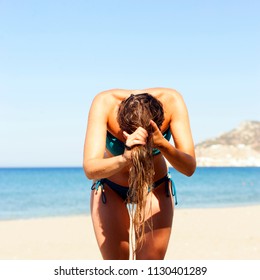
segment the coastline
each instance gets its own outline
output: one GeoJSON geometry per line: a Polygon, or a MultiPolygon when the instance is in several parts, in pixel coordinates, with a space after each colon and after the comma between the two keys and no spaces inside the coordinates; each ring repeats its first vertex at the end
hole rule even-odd
{"type": "MultiPolygon", "coordinates": [[[[219,208],[187,209],[180,209],[176,208],[174,216],[172,233],[165,259],[196,260],[253,260],[260,259],[260,205],[244,206],[219,208]]],[[[51,217],[21,220],[4,220],[0,221],[0,230],[1,234],[0,245],[0,260],[74,260],[101,260],[102,258],[97,245],[91,221],[91,217],[87,215],[78,215],[80,216],[58,217],[51,217]]]]}

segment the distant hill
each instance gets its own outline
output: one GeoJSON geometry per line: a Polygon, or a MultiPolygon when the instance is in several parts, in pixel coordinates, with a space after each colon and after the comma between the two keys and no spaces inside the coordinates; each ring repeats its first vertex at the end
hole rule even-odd
{"type": "Polygon", "coordinates": [[[197,161],[197,166],[260,166],[260,121],[244,121],[236,128],[215,138],[209,139],[200,143],[195,146],[197,161]]]}

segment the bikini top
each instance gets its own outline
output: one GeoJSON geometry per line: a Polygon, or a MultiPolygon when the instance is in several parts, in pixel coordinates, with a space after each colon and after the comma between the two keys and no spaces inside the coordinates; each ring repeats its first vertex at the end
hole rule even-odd
{"type": "MultiPolygon", "coordinates": [[[[109,152],[115,156],[123,154],[124,152],[125,147],[123,142],[118,139],[114,136],[108,131],[107,130],[106,143],[106,147],[109,152]]],[[[171,137],[170,126],[163,134],[164,138],[168,140],[169,141],[171,137]]],[[[155,148],[153,150],[153,155],[156,155],[160,153],[160,150],[159,150],[155,148]]]]}

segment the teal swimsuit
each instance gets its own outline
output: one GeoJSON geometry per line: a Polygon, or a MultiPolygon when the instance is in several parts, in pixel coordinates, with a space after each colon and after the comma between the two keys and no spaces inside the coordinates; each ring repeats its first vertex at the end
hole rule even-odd
{"type": "MultiPolygon", "coordinates": [[[[119,195],[123,200],[123,201],[127,202],[129,187],[122,186],[111,181],[105,178],[104,178],[94,182],[91,189],[97,191],[101,186],[102,194],[101,193],[102,202],[105,204],[107,200],[104,191],[104,186],[105,184],[119,195]]],[[[108,130],[107,132],[106,143],[106,147],[109,152],[115,156],[120,155],[124,153],[125,147],[124,143],[111,134],[108,130]]],[[[160,185],[165,181],[165,188],[166,196],[170,196],[170,188],[172,194],[175,198],[175,205],[177,205],[177,197],[175,185],[173,181],[170,176],[169,172],[168,175],[166,175],[162,178],[155,182],[150,190],[154,189],[160,185]]],[[[171,136],[170,127],[163,133],[164,139],[170,140],[171,136]]],[[[160,150],[153,148],[153,155],[156,155],[160,154],[160,150]]]]}

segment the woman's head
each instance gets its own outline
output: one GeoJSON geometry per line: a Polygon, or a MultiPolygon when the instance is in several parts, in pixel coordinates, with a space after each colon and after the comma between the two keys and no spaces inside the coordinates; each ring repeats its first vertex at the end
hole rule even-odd
{"type": "Polygon", "coordinates": [[[148,93],[143,93],[141,94],[133,95],[122,101],[119,107],[117,118],[121,130],[125,131],[129,134],[133,133],[140,126],[147,130],[148,134],[146,145],[140,145],[133,147],[131,151],[132,153],[131,159],[132,163],[129,172],[129,182],[128,203],[130,204],[133,223],[136,239],[136,244],[134,252],[141,248],[144,241],[145,226],[152,226],[146,224],[145,210],[148,192],[152,189],[152,185],[154,180],[153,149],[152,134],[153,130],[150,124],[150,120],[153,120],[157,125],[160,128],[164,120],[164,114],[161,102],[148,93]]]}
{"type": "Polygon", "coordinates": [[[131,95],[126,99],[122,101],[119,107],[117,118],[120,128],[130,134],[132,133],[140,126],[147,130],[150,134],[152,129],[150,125],[150,120],[153,120],[157,125],[160,128],[164,120],[164,115],[163,108],[161,102],[151,95],[147,93],[141,93],[143,94],[131,95]]]}

